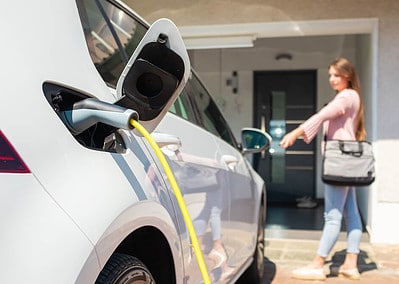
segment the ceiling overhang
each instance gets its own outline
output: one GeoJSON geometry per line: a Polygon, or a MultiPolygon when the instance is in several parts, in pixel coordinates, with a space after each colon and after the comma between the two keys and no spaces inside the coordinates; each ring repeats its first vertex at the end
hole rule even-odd
{"type": "Polygon", "coordinates": [[[331,35],[354,34],[362,34],[373,33],[377,27],[378,23],[378,19],[372,18],[364,19],[342,19],[287,22],[254,23],[219,25],[186,26],[178,27],[188,50],[199,49],[230,48],[253,47],[255,39],[262,38],[284,37],[301,36],[331,35]]]}

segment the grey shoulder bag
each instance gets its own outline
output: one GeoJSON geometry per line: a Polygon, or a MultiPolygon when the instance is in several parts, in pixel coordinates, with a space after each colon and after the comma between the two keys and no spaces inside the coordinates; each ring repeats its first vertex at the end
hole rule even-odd
{"type": "Polygon", "coordinates": [[[322,176],[323,182],[333,185],[344,186],[367,186],[374,182],[375,176],[374,161],[375,161],[371,142],[364,141],[332,140],[327,141],[325,137],[325,149],[323,157],[322,176]]]}

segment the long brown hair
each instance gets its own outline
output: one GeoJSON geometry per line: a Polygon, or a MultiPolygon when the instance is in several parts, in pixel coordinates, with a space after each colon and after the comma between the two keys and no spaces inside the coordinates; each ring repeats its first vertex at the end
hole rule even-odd
{"type": "Polygon", "coordinates": [[[365,140],[366,136],[366,133],[364,121],[364,110],[361,93],[360,86],[360,82],[356,72],[355,68],[351,62],[345,58],[336,58],[328,67],[334,67],[338,73],[340,75],[348,79],[348,88],[355,90],[358,93],[360,102],[359,110],[357,115],[356,124],[357,122],[356,137],[357,140],[365,140]]]}

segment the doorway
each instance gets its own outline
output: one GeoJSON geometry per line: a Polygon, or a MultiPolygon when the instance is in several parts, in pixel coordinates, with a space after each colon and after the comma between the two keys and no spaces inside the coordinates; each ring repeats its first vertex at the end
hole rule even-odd
{"type": "Polygon", "coordinates": [[[315,141],[307,145],[301,137],[291,148],[283,149],[279,146],[279,142],[286,133],[292,130],[302,123],[314,113],[316,108],[317,70],[300,70],[298,71],[254,71],[254,89],[253,108],[254,112],[253,121],[253,126],[269,132],[272,137],[273,141],[268,153],[255,154],[253,162],[255,170],[260,174],[265,181],[268,191],[268,201],[272,203],[295,203],[298,198],[304,196],[315,197],[316,188],[315,177],[316,160],[315,141]]]}

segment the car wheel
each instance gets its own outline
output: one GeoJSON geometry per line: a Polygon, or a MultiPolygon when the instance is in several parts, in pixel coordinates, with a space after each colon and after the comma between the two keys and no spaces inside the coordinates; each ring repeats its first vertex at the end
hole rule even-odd
{"type": "Polygon", "coordinates": [[[237,283],[261,283],[264,273],[264,258],[265,236],[265,218],[266,220],[264,204],[262,204],[259,211],[258,226],[257,237],[257,241],[255,251],[253,257],[254,259],[252,263],[245,272],[237,283]]]}
{"type": "Polygon", "coordinates": [[[96,284],[154,284],[155,282],[153,277],[149,271],[143,263],[138,259],[129,255],[121,254],[114,254],[106,264],[97,279],[96,284]]]}

